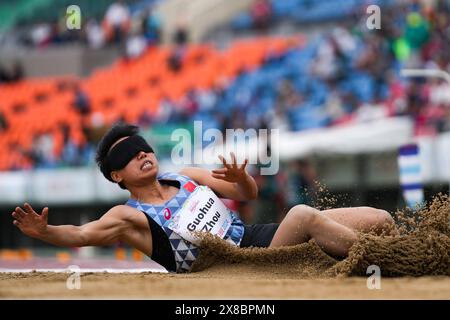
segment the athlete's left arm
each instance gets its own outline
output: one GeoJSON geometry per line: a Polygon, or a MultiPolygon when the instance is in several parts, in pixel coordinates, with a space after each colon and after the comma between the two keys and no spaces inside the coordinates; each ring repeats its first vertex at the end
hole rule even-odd
{"type": "Polygon", "coordinates": [[[252,177],[246,172],[247,158],[242,166],[238,166],[236,160],[234,153],[231,153],[232,163],[228,164],[223,156],[219,156],[224,166],[223,168],[210,171],[202,168],[192,167],[187,167],[181,170],[180,174],[188,176],[200,185],[205,185],[209,187],[217,194],[221,197],[241,201],[245,201],[252,200],[257,198],[258,190],[256,183],[252,177]]]}

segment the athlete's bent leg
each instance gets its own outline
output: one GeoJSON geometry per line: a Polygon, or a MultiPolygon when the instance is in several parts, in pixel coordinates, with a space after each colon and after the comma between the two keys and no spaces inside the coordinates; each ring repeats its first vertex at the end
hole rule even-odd
{"type": "Polygon", "coordinates": [[[370,207],[354,207],[352,208],[340,208],[321,211],[321,213],[339,223],[357,231],[365,233],[374,232],[379,235],[385,232],[386,234],[393,235],[398,234],[395,223],[391,215],[387,211],[370,207]]]}
{"type": "Polygon", "coordinates": [[[339,223],[328,217],[321,214],[319,210],[313,208],[305,205],[297,205],[290,210],[278,228],[269,247],[276,247],[294,245],[306,242],[312,239],[327,253],[333,256],[337,256],[342,257],[347,256],[350,248],[357,240],[357,235],[355,231],[348,227],[339,223]]]}

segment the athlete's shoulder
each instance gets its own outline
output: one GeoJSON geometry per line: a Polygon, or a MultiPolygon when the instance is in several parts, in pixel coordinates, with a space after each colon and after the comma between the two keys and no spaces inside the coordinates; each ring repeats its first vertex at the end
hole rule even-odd
{"type": "Polygon", "coordinates": [[[127,205],[118,205],[113,207],[104,214],[101,220],[106,221],[106,220],[117,223],[122,223],[123,226],[127,226],[131,227],[134,226],[143,227],[147,226],[147,220],[144,215],[138,209],[131,207],[127,205]]]}
{"type": "Polygon", "coordinates": [[[129,215],[130,214],[132,214],[140,210],[138,210],[135,208],[128,205],[122,204],[121,205],[117,205],[113,207],[106,212],[104,216],[119,218],[123,218],[129,215]]]}

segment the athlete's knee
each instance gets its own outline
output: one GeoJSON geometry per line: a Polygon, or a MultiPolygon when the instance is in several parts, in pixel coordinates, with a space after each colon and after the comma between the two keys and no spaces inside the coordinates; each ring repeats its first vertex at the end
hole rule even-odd
{"type": "Polygon", "coordinates": [[[311,225],[316,223],[319,216],[319,211],[316,209],[306,205],[301,204],[293,207],[289,210],[288,215],[289,218],[294,219],[300,223],[305,224],[311,225]]]}
{"type": "Polygon", "coordinates": [[[370,209],[373,210],[375,221],[376,228],[381,230],[386,229],[391,229],[395,227],[395,222],[391,214],[387,211],[382,209],[372,208],[370,209]]]}
{"type": "Polygon", "coordinates": [[[377,210],[377,219],[380,225],[387,225],[389,226],[396,225],[392,216],[388,211],[381,209],[374,209],[377,210]]]}

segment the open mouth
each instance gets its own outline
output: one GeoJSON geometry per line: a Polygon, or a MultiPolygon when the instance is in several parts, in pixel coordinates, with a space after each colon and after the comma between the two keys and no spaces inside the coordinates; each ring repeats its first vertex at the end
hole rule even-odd
{"type": "Polygon", "coordinates": [[[153,167],[153,163],[149,160],[145,160],[143,164],[141,166],[141,170],[148,170],[152,168],[153,167]]]}

